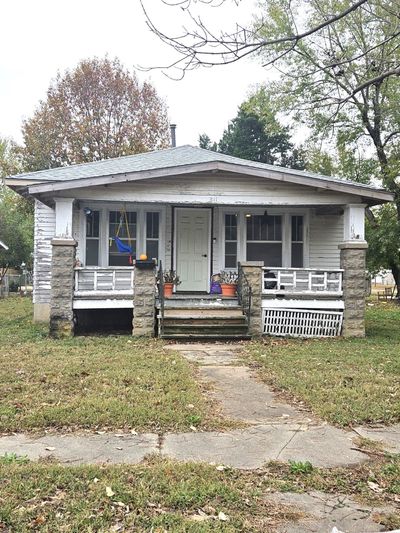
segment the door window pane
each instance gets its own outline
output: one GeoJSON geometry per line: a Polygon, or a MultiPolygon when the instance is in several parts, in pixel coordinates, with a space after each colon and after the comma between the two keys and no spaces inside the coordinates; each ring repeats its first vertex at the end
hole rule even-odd
{"type": "Polygon", "coordinates": [[[234,214],[226,214],[225,217],[225,268],[237,268],[237,216],[234,214]]]}

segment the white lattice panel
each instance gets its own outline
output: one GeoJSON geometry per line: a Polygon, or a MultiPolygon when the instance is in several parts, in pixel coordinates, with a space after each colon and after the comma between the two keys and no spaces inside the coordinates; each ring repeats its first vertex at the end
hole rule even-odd
{"type": "Polygon", "coordinates": [[[281,336],[306,337],[331,337],[340,336],[341,332],[343,316],[343,312],[337,311],[330,311],[303,309],[267,309],[263,309],[263,333],[268,335],[281,336]]]}

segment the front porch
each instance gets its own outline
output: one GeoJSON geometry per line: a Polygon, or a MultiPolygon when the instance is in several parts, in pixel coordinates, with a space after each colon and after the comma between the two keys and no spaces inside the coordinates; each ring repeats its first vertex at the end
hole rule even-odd
{"type": "MultiPolygon", "coordinates": [[[[131,309],[133,320],[133,332],[138,332],[168,337],[209,335],[221,336],[228,331],[239,337],[267,335],[315,337],[341,336],[346,312],[354,318],[351,328],[356,335],[363,334],[363,317],[365,243],[362,238],[364,206],[359,204],[344,206],[343,211],[308,207],[274,207],[267,210],[259,207],[199,206],[184,207],[168,205],[126,204],[118,212],[116,204],[100,202],[86,203],[63,199],[56,203],[56,220],[62,228],[70,227],[71,237],[53,241],[53,277],[70,277],[65,264],[73,264],[70,301],[72,318],[83,310],[131,309]],[[239,272],[237,298],[230,305],[224,298],[210,295],[211,276],[224,271],[239,272]],[[182,283],[176,287],[173,299],[165,299],[159,282],[161,265],[167,270],[175,269],[182,283]],[[124,215],[126,227],[119,230],[120,238],[131,247],[131,253],[118,251],[113,238],[124,215]],[[151,255],[145,270],[141,269],[142,262],[136,258],[142,250],[151,255]],[[209,310],[218,307],[226,309],[226,322],[209,310]],[[240,315],[236,330],[230,322],[233,306],[240,315]],[[360,288],[356,295],[356,305],[345,296],[351,294],[351,286],[360,288]],[[54,270],[61,261],[56,258],[59,252],[65,255],[59,276],[54,270]],[[352,283],[345,285],[346,263],[351,272],[352,283]],[[345,261],[352,254],[356,256],[352,264],[345,261]],[[340,249],[341,243],[347,237],[347,248],[340,249]],[[179,318],[176,309],[181,309],[179,318]]],[[[53,307],[61,306],[53,299],[53,307]]]]}
{"type": "MultiPolygon", "coordinates": [[[[248,338],[250,327],[253,333],[259,328],[258,334],[283,336],[326,337],[338,336],[342,333],[343,316],[345,305],[343,297],[343,269],[318,270],[307,268],[293,268],[254,266],[249,263],[244,263],[244,271],[250,265],[252,275],[260,278],[261,286],[258,295],[256,287],[248,288],[245,297],[243,287],[244,279],[248,282],[246,273],[239,278],[238,295],[234,298],[227,298],[217,295],[176,292],[172,298],[160,298],[160,286],[158,282],[160,265],[146,275],[152,280],[147,283],[154,286],[153,301],[147,302],[147,306],[155,308],[152,318],[154,333],[165,338],[189,338],[200,337],[248,338]],[[259,303],[259,316],[251,316],[248,309],[255,306],[253,300],[259,303]]],[[[79,310],[120,309],[132,310],[133,324],[135,313],[135,272],[139,266],[127,267],[75,267],[73,300],[72,305],[75,315],[79,310]]],[[[143,285],[140,281],[139,292],[143,290],[143,285]]]]}

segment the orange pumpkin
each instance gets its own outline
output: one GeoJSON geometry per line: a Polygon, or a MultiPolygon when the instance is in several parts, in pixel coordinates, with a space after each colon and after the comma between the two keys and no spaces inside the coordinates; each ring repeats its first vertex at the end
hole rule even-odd
{"type": "Polygon", "coordinates": [[[141,260],[147,260],[147,255],[145,254],[141,254],[139,258],[141,260]]]}

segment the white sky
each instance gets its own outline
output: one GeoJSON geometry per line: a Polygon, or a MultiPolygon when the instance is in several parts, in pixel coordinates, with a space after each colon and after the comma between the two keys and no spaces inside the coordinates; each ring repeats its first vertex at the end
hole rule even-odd
{"type": "MultiPolygon", "coordinates": [[[[136,65],[153,66],[164,62],[171,58],[172,51],[147,29],[139,0],[60,0],[12,0],[1,4],[0,51],[0,136],[7,136],[21,142],[20,128],[23,119],[31,116],[39,100],[44,98],[51,79],[60,71],[74,67],[81,59],[95,56],[102,57],[107,54],[111,57],[117,56],[127,68],[132,68],[136,65]]],[[[251,86],[267,80],[270,74],[254,61],[239,61],[231,66],[208,69],[202,68],[188,73],[182,81],[171,81],[159,71],[138,72],[139,79],[152,81],[159,93],[167,102],[171,122],[177,123],[177,144],[197,144],[199,133],[208,133],[212,140],[219,140],[230,119],[236,115],[238,105],[245,99],[251,86]]],[[[211,17],[213,27],[226,27],[237,21],[243,24],[250,19],[253,12],[253,0],[243,0],[239,7],[229,1],[221,8],[209,8],[204,13],[211,17]]],[[[167,8],[162,9],[161,0],[145,0],[146,5],[152,8],[152,13],[162,24],[162,29],[176,31],[184,21],[179,9],[167,8]]]]}

